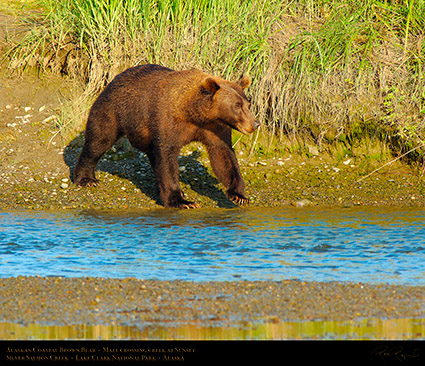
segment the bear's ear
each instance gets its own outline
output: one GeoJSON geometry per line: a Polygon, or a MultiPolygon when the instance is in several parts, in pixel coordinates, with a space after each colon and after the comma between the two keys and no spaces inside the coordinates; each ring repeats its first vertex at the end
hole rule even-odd
{"type": "Polygon", "coordinates": [[[251,82],[251,78],[247,75],[243,75],[237,83],[243,89],[245,89],[250,86],[251,82]]]}
{"type": "Polygon", "coordinates": [[[211,94],[215,94],[216,92],[220,87],[216,81],[212,77],[208,77],[206,78],[205,78],[202,84],[202,88],[207,92],[211,94]]]}

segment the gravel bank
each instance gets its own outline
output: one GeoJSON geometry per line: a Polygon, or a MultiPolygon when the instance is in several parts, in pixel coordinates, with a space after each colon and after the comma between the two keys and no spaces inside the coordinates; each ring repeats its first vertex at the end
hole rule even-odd
{"type": "Polygon", "coordinates": [[[273,322],[307,320],[350,320],[362,318],[420,318],[425,316],[425,288],[390,285],[369,285],[358,283],[332,283],[304,282],[293,280],[278,282],[213,282],[199,283],[179,281],[149,281],[130,278],[129,279],[37,277],[0,278],[0,322],[27,324],[37,323],[46,325],[109,324],[143,327],[150,326],[178,326],[195,323],[201,326],[223,326],[248,322],[273,322]]]}

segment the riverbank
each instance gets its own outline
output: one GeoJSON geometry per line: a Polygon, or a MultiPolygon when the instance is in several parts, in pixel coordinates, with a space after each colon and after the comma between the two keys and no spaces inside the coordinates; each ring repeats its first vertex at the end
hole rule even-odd
{"type": "MultiPolygon", "coordinates": [[[[145,156],[129,148],[125,142],[104,156],[97,173],[102,185],[94,188],[79,188],[72,183],[72,170],[82,146],[83,137],[79,136],[69,142],[64,141],[57,129],[56,114],[60,105],[59,95],[74,92],[70,86],[70,82],[54,75],[37,76],[25,75],[18,78],[12,78],[3,74],[0,78],[0,91],[3,96],[0,107],[0,152],[2,156],[0,163],[0,209],[116,209],[146,209],[162,207],[157,196],[153,174],[145,156]]],[[[387,165],[388,160],[383,160],[378,151],[375,155],[335,156],[319,153],[313,149],[311,154],[291,153],[287,151],[279,156],[249,154],[242,140],[235,147],[247,188],[251,207],[287,206],[334,206],[347,207],[359,205],[380,206],[424,207],[424,184],[421,168],[399,160],[387,165]],[[369,176],[376,169],[380,169],[369,176]]],[[[189,198],[198,202],[203,207],[235,207],[225,196],[223,188],[213,175],[204,147],[193,143],[184,149],[180,158],[181,182],[183,189],[189,198]]]]}
{"type": "MultiPolygon", "coordinates": [[[[97,173],[102,185],[94,188],[79,188],[72,183],[72,171],[82,146],[83,136],[78,136],[72,141],[64,141],[57,129],[56,114],[60,105],[59,95],[71,92],[69,82],[57,76],[47,75],[40,78],[28,74],[15,79],[3,75],[0,79],[0,93],[5,96],[0,103],[0,155],[0,209],[111,209],[146,209],[162,207],[157,196],[153,174],[145,156],[131,149],[124,143],[104,156],[97,173]]],[[[399,160],[387,165],[389,159],[385,160],[380,153],[334,156],[319,153],[313,149],[309,154],[292,153],[287,151],[278,156],[251,154],[242,139],[235,147],[250,200],[250,205],[254,207],[287,206],[336,206],[347,207],[359,205],[386,206],[425,206],[424,185],[421,168],[399,160]],[[375,169],[379,170],[368,176],[375,169]]],[[[204,147],[193,143],[183,150],[180,160],[180,177],[183,190],[190,199],[200,203],[201,207],[235,207],[225,196],[223,188],[213,175],[204,147]]]]}
{"type": "MultiPolygon", "coordinates": [[[[345,322],[361,319],[401,319],[424,318],[425,291],[423,287],[416,287],[389,285],[374,285],[358,283],[325,283],[288,280],[278,282],[268,281],[203,282],[138,280],[133,278],[119,279],[96,278],[20,277],[0,279],[0,301],[3,305],[0,314],[0,323],[11,323],[27,326],[35,324],[42,326],[72,326],[76,328],[82,325],[89,327],[94,325],[136,328],[143,330],[167,329],[171,331],[184,327],[225,329],[260,326],[264,324],[279,324],[310,321],[345,322]]],[[[424,334],[407,334],[412,339],[424,334]]],[[[348,330],[346,337],[356,336],[348,330]]],[[[306,336],[299,333],[300,338],[306,336]]]]}

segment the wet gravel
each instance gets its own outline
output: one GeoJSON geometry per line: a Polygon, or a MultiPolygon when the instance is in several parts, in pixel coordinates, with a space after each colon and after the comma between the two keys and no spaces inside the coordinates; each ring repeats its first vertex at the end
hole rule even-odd
{"type": "Polygon", "coordinates": [[[279,282],[266,281],[214,282],[160,281],[133,279],[33,277],[0,278],[0,322],[10,322],[24,324],[36,323],[46,325],[108,324],[143,327],[150,326],[178,326],[195,323],[201,326],[219,326],[237,324],[243,322],[278,322],[300,320],[350,320],[362,318],[404,318],[425,317],[425,288],[393,285],[370,285],[359,283],[333,283],[305,282],[290,280],[279,282]]]}

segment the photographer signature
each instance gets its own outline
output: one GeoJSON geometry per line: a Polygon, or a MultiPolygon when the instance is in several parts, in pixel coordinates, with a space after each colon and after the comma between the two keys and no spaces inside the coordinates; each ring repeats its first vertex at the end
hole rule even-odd
{"type": "Polygon", "coordinates": [[[414,348],[407,350],[403,346],[399,345],[395,346],[382,345],[373,350],[371,357],[378,358],[384,360],[392,360],[405,361],[411,359],[418,358],[420,355],[420,348],[414,348]]]}

